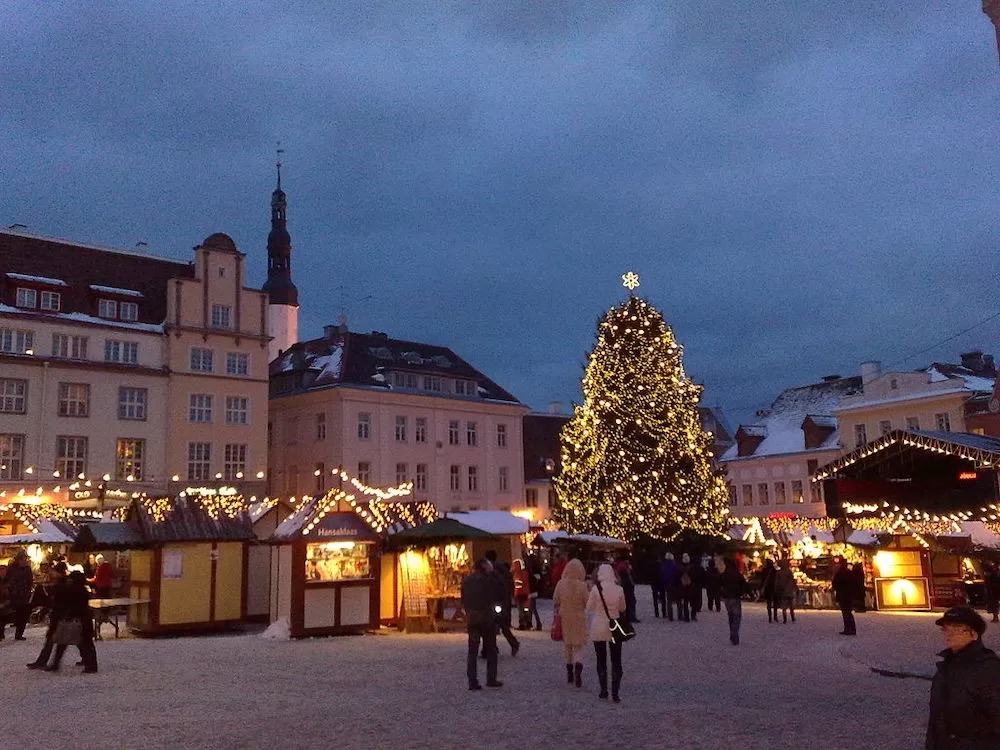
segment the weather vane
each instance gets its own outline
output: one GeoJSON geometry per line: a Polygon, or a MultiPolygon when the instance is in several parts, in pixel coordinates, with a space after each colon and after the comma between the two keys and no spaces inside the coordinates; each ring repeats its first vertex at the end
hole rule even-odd
{"type": "Polygon", "coordinates": [[[635,272],[630,271],[622,275],[623,286],[625,286],[631,292],[640,285],[639,277],[635,272]]]}
{"type": "Polygon", "coordinates": [[[280,172],[282,164],[281,161],[281,156],[284,152],[284,150],[281,146],[281,142],[277,140],[276,147],[276,157],[277,179],[279,189],[280,187],[280,172]]]}

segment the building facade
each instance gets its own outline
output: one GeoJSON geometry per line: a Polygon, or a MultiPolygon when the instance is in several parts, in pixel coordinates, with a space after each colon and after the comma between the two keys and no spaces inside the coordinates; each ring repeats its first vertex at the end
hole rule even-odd
{"type": "Polygon", "coordinates": [[[464,510],[512,510],[520,504],[524,487],[521,418],[527,410],[517,399],[445,347],[394,339],[383,333],[358,334],[341,325],[326,327],[323,338],[297,343],[271,364],[269,480],[271,493],[286,496],[318,495],[337,485],[340,468],[368,485],[385,487],[412,481],[414,499],[433,501],[441,512],[464,510]]]}
{"type": "Polygon", "coordinates": [[[163,492],[230,479],[248,493],[263,489],[267,395],[267,307],[264,293],[244,287],[244,257],[226,235],[213,235],[195,250],[192,262],[36,235],[19,226],[0,231],[0,453],[0,492],[36,495],[59,501],[97,494],[123,497],[134,491],[163,492]]]}
{"type": "Polygon", "coordinates": [[[553,518],[553,512],[559,502],[553,479],[561,473],[560,433],[572,416],[562,413],[562,405],[558,402],[552,402],[548,412],[532,412],[523,417],[524,463],[525,486],[522,507],[516,511],[534,521],[541,521],[553,518]]]}

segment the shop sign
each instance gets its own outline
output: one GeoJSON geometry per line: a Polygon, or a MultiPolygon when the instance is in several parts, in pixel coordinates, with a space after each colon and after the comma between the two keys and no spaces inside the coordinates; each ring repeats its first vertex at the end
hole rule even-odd
{"type": "Polygon", "coordinates": [[[326,516],[315,526],[309,536],[319,539],[355,539],[364,537],[373,538],[377,535],[367,524],[354,513],[335,513],[326,516]]]}
{"type": "Polygon", "coordinates": [[[973,471],[967,471],[958,473],[958,480],[975,480],[978,476],[977,472],[973,471]]]}

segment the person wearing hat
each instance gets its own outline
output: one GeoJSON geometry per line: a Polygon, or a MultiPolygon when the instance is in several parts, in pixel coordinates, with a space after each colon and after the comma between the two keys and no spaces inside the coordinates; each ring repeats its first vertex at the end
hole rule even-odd
{"type": "Polygon", "coordinates": [[[981,638],[986,629],[986,622],[972,607],[958,606],[948,610],[936,622],[942,631],[947,648],[939,653],[942,658],[932,682],[930,697],[930,708],[925,748],[929,750],[983,750],[1000,748],[1000,659],[995,652],[985,647],[981,638]]]}
{"type": "MultiPolygon", "coordinates": [[[[15,628],[14,640],[26,640],[24,633],[30,614],[30,603],[33,584],[33,578],[29,559],[27,553],[22,550],[16,554],[4,577],[4,583],[7,589],[9,601],[12,610],[11,621],[15,628]]],[[[0,623],[0,638],[3,637],[3,623],[0,623]]]]}

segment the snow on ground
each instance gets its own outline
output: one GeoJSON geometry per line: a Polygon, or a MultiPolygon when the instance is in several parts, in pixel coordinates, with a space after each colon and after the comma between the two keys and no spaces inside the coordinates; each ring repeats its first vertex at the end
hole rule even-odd
{"type": "MultiPolygon", "coordinates": [[[[58,675],[31,671],[23,666],[36,656],[44,630],[29,628],[27,643],[0,641],[0,705],[5,706],[4,747],[139,748],[435,748],[586,747],[628,750],[644,748],[743,748],[769,750],[814,747],[829,750],[901,750],[922,747],[929,681],[876,676],[870,668],[931,673],[940,643],[933,616],[871,613],[858,616],[859,637],[839,637],[840,613],[803,611],[794,625],[768,624],[761,604],[745,605],[742,646],[729,646],[724,613],[703,613],[696,624],[672,623],[652,618],[648,588],[641,587],[639,636],[625,646],[621,705],[598,700],[592,650],[585,653],[584,688],[566,686],[560,648],[545,632],[517,633],[524,645],[515,659],[501,639],[500,689],[468,692],[464,672],[464,634],[380,635],[287,641],[262,638],[259,632],[232,636],[107,640],[97,643],[101,673],[84,676],[75,665],[76,651],[71,648],[58,675]]],[[[1000,644],[1000,626],[990,626],[987,645],[1000,644]]],[[[542,602],[542,620],[550,622],[550,602],[542,602]]]]}

